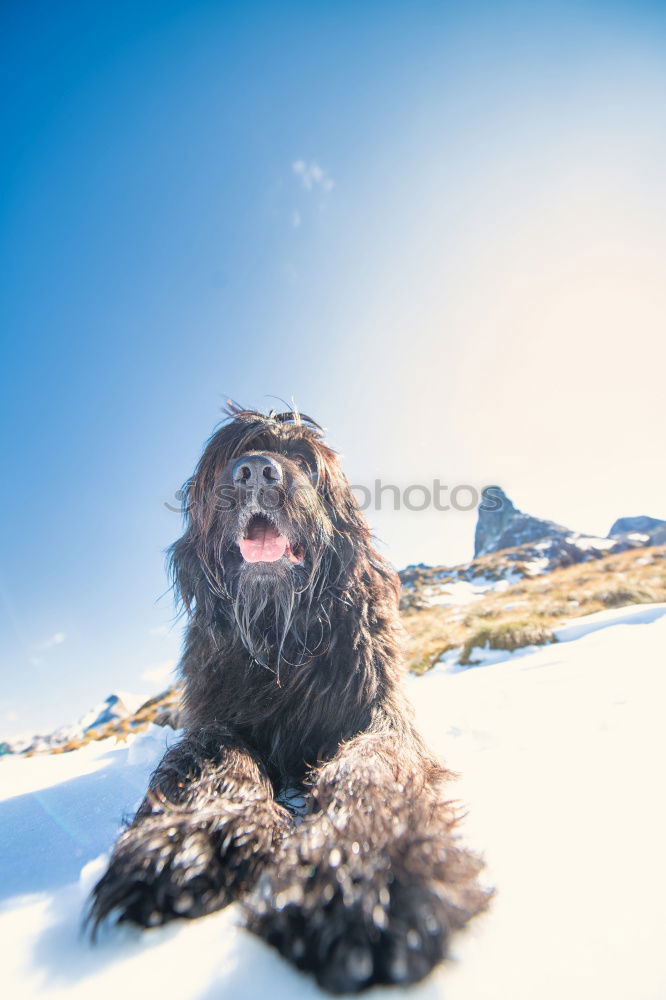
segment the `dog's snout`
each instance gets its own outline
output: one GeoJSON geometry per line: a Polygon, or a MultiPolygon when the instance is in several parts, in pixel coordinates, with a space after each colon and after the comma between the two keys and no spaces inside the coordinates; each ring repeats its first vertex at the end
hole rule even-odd
{"type": "Polygon", "coordinates": [[[232,470],[232,476],[234,484],[254,489],[269,486],[273,487],[281,485],[283,480],[283,474],[280,465],[268,455],[249,455],[236,460],[232,470]]]}

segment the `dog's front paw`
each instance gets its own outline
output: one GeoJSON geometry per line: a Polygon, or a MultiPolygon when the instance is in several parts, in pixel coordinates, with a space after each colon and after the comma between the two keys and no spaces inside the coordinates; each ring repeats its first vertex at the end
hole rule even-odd
{"type": "Polygon", "coordinates": [[[211,839],[204,830],[189,830],[186,835],[176,826],[147,829],[148,823],[139,828],[129,828],[120,838],[114,850],[108,869],[93,890],[87,919],[94,929],[107,918],[114,917],[118,922],[129,921],[144,927],[157,926],[177,917],[194,917],[225,905],[229,900],[228,883],[211,839]]]}
{"type": "Polygon", "coordinates": [[[446,954],[452,924],[449,905],[436,887],[402,883],[383,865],[355,857],[351,864],[345,862],[339,848],[332,848],[326,859],[290,872],[287,868],[262,876],[255,891],[246,903],[248,926],[298,967],[313,974],[322,987],[333,993],[359,992],[376,984],[407,984],[423,979],[446,954]]]}
{"type": "Polygon", "coordinates": [[[276,829],[288,826],[288,814],[276,806],[270,816],[254,816],[244,821],[242,813],[211,819],[204,815],[172,814],[155,814],[128,828],[117,841],[108,869],[93,890],[87,918],[93,929],[109,917],[115,917],[118,922],[129,921],[144,927],[153,927],[179,917],[191,919],[224,907],[255,879],[259,869],[269,856],[276,829]]]}

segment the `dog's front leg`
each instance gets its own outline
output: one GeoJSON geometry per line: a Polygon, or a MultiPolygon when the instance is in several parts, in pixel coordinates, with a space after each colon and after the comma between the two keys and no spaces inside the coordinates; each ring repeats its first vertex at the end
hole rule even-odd
{"type": "Polygon", "coordinates": [[[486,905],[487,895],[475,881],[482,863],[457,843],[452,831],[456,819],[453,808],[443,797],[440,786],[448,774],[425,751],[417,736],[408,728],[382,723],[380,732],[363,734],[342,745],[336,756],[313,773],[313,794],[318,810],[305,819],[299,830],[285,840],[277,862],[260,881],[248,904],[248,925],[299,967],[314,973],[322,986],[333,992],[356,992],[377,983],[406,983],[421,979],[445,956],[450,934],[486,905]]]}
{"type": "Polygon", "coordinates": [[[271,784],[260,762],[227,733],[217,732],[186,738],[168,752],[152,777],[148,793],[134,819],[116,842],[108,869],[92,892],[88,917],[94,928],[109,915],[144,926],[155,926],[177,917],[196,917],[224,906],[255,879],[256,875],[290,825],[289,814],[275,802],[271,784]]]}

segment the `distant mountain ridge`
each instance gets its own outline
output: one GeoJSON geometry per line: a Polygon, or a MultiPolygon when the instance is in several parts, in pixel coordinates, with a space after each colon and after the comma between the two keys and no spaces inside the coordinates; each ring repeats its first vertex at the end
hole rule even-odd
{"type": "Polygon", "coordinates": [[[644,545],[657,545],[666,543],[666,521],[646,516],[622,517],[615,521],[606,539],[578,532],[550,520],[545,520],[523,512],[518,509],[500,486],[488,486],[483,491],[475,533],[474,557],[518,547],[548,539],[552,541],[551,547],[555,557],[558,550],[570,561],[579,561],[574,558],[576,548],[581,549],[581,558],[589,558],[596,550],[602,555],[644,545]]]}
{"type": "Polygon", "coordinates": [[[19,737],[5,741],[0,741],[0,756],[13,753],[28,754],[47,752],[63,752],[73,749],[93,739],[100,739],[110,735],[121,735],[140,730],[153,721],[161,723],[163,713],[172,707],[174,699],[173,688],[149,700],[144,696],[124,692],[112,693],[102,702],[89,711],[77,722],[59,727],[50,734],[19,737]]]}
{"type": "Polygon", "coordinates": [[[471,590],[476,594],[515,584],[522,579],[538,576],[581,563],[585,563],[629,550],[666,544],[666,521],[647,516],[621,517],[615,521],[607,537],[603,538],[579,532],[555,522],[525,513],[516,506],[500,486],[484,487],[478,511],[474,542],[474,556],[470,562],[451,567],[444,566],[410,565],[399,572],[402,585],[401,608],[406,611],[422,608],[441,601],[441,592],[470,596],[471,590]]]}

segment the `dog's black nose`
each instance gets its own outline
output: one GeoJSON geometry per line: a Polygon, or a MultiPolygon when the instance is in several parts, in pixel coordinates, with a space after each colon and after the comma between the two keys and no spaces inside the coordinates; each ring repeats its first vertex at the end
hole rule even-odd
{"type": "Polygon", "coordinates": [[[273,487],[281,485],[283,478],[282,470],[279,464],[268,455],[252,455],[238,459],[235,463],[232,470],[232,477],[234,484],[254,489],[262,487],[273,487]]]}

